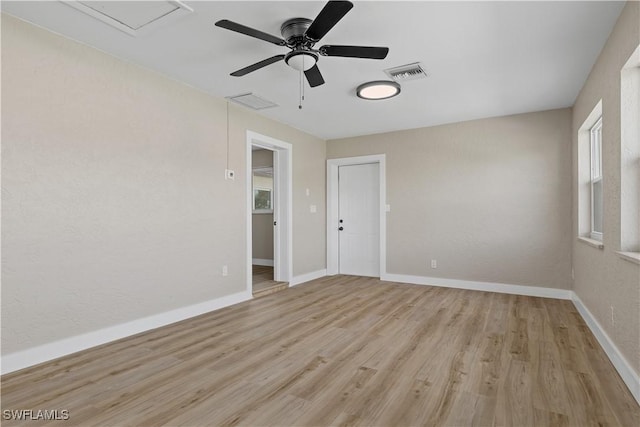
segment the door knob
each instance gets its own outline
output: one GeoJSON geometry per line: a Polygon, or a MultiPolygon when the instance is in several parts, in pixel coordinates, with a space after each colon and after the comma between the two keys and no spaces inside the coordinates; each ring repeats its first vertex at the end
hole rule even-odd
{"type": "Polygon", "coordinates": [[[337,229],[340,231],[342,231],[344,228],[342,226],[337,229]]]}

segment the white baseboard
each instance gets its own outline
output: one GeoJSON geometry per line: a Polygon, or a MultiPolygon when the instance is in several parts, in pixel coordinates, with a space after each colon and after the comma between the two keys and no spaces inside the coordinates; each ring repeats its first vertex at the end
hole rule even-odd
{"type": "Polygon", "coordinates": [[[256,258],[252,259],[252,265],[267,266],[274,266],[274,260],[272,259],[257,259],[256,258]]]}
{"type": "Polygon", "coordinates": [[[312,272],[296,276],[290,281],[289,287],[296,286],[316,279],[321,278],[326,276],[326,269],[323,269],[312,272]]]}
{"type": "Polygon", "coordinates": [[[573,303],[605,352],[627,386],[637,402],[640,404],[640,376],[634,370],[592,314],[587,308],[579,297],[574,293],[572,299],[573,303]]]}
{"type": "Polygon", "coordinates": [[[573,292],[571,290],[552,288],[486,282],[469,281],[453,279],[437,278],[419,276],[396,274],[385,274],[380,280],[414,284],[453,288],[510,294],[550,298],[567,300],[571,300],[573,292]]]}
{"type": "Polygon", "coordinates": [[[1,357],[0,372],[4,374],[15,371],[93,347],[173,323],[193,317],[215,310],[252,299],[251,293],[245,291],[185,307],[180,308],[94,331],[12,353],[1,357]]]}

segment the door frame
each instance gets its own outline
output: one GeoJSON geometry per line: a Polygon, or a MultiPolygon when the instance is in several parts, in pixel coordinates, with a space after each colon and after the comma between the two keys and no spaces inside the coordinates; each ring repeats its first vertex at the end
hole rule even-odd
{"type": "Polygon", "coordinates": [[[247,219],[246,264],[247,268],[246,283],[247,291],[252,292],[252,212],[253,193],[252,182],[252,145],[272,151],[274,155],[273,169],[274,173],[274,196],[273,217],[277,224],[274,228],[274,281],[291,282],[293,269],[292,256],[292,206],[293,200],[292,193],[292,144],[248,130],[246,130],[246,193],[247,219]]]}
{"type": "Polygon", "coordinates": [[[338,181],[338,171],[340,166],[348,166],[353,165],[377,163],[379,167],[379,243],[380,246],[379,251],[380,277],[386,276],[386,214],[387,210],[386,199],[386,154],[372,155],[332,159],[327,160],[327,275],[335,275],[339,273],[339,251],[338,226],[339,205],[338,198],[339,194],[338,181]]]}

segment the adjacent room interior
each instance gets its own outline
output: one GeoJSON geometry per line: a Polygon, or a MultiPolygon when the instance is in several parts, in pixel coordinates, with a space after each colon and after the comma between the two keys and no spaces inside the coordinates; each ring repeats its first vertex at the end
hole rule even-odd
{"type": "Polygon", "coordinates": [[[260,425],[298,426],[369,425],[640,425],[640,2],[592,1],[557,2],[159,1],[143,2],[53,1],[2,1],[2,168],[1,399],[3,425],[260,425]]]}

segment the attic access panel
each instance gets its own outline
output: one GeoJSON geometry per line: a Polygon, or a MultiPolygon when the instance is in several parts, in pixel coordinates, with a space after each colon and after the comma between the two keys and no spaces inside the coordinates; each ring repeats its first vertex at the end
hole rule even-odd
{"type": "Polygon", "coordinates": [[[190,7],[177,0],[155,1],[67,1],[63,0],[64,3],[132,36],[136,36],[147,33],[152,30],[168,23],[179,17],[194,12],[190,7]]]}

